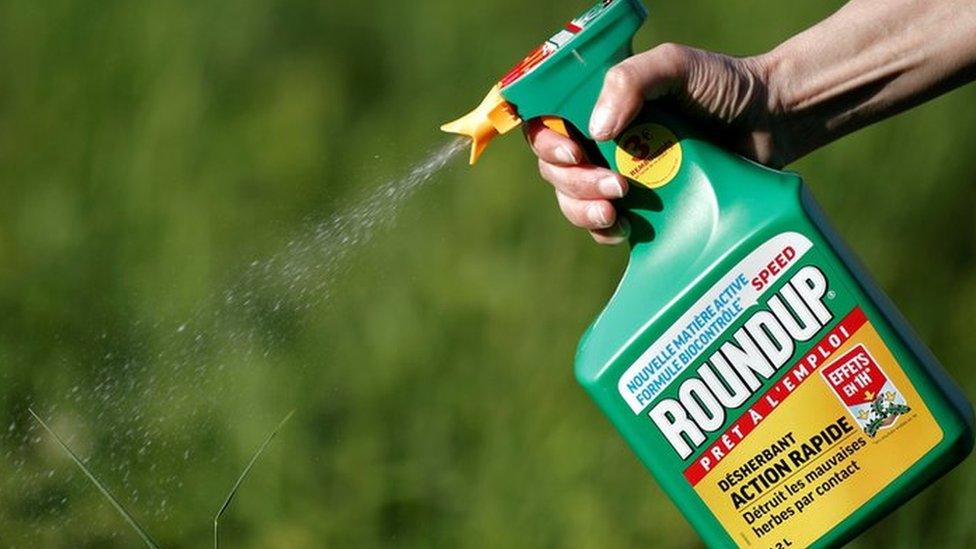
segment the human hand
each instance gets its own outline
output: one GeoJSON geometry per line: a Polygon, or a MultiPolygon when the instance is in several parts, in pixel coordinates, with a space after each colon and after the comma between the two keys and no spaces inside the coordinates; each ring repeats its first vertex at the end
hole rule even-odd
{"type": "MultiPolygon", "coordinates": [[[[602,91],[593,111],[588,132],[598,141],[607,141],[616,137],[641,110],[646,101],[658,99],[671,103],[681,113],[708,127],[710,133],[732,150],[761,163],[779,166],[790,156],[769,129],[776,110],[762,58],[735,58],[675,44],[664,44],[625,60],[607,73],[602,91]]],[[[617,244],[625,241],[630,231],[626,219],[617,216],[612,200],[623,197],[628,192],[628,181],[620,174],[589,163],[582,148],[574,141],[544,126],[540,120],[532,120],[525,126],[526,135],[539,160],[539,170],[543,178],[554,185],[558,203],[565,217],[574,225],[589,230],[594,239],[600,244],[617,244]]]]}

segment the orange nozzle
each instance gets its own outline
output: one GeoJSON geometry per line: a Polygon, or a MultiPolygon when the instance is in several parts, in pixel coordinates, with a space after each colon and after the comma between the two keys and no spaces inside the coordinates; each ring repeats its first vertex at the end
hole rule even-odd
{"type": "Polygon", "coordinates": [[[497,84],[489,92],[481,104],[472,112],[457,120],[441,126],[442,131],[469,136],[472,140],[472,149],[469,164],[474,165],[490,141],[498,135],[503,134],[519,126],[522,122],[514,108],[501,94],[500,88],[497,84]]]}

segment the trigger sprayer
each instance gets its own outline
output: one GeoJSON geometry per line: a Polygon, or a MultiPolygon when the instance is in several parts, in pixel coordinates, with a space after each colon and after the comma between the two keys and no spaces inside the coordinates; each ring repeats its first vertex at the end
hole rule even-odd
{"type": "Polygon", "coordinates": [[[588,122],[607,70],[632,54],[631,39],[648,15],[639,0],[602,0],[528,55],[493,87],[478,109],[442,129],[472,137],[471,164],[475,163],[491,140],[534,118],[582,143],[592,159],[630,178],[632,190],[616,205],[632,224],[630,261],[615,294],[581,339],[575,362],[576,377],[710,547],[834,547],[849,540],[958,464],[973,447],[973,411],[966,398],[835,232],[798,174],[771,170],[722,149],[677,116],[649,103],[616,140],[596,144],[588,134],[588,122]]]}
{"type": "MultiPolygon", "coordinates": [[[[567,24],[565,28],[534,50],[495,85],[476,109],[462,118],[442,126],[443,131],[469,136],[472,140],[470,163],[474,165],[492,139],[519,126],[523,120],[542,118],[545,124],[569,137],[574,135],[590,141],[587,125],[594,104],[602,87],[604,76],[608,69],[632,54],[631,39],[647,17],[645,8],[636,0],[618,0],[602,2],[567,24]]],[[[615,146],[611,143],[599,145],[608,162],[613,160],[615,146]]]]}

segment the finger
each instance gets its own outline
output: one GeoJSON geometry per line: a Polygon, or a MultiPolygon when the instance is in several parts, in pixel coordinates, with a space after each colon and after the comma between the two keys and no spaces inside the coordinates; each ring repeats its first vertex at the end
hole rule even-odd
{"type": "Polygon", "coordinates": [[[537,156],[549,163],[561,165],[575,165],[585,161],[585,154],[580,146],[573,140],[545,126],[540,119],[532,119],[525,127],[525,135],[537,156]]]}
{"type": "Polygon", "coordinates": [[[690,48],[673,44],[663,44],[646,52],[629,58],[609,70],[606,75],[603,88],[592,113],[589,128],[591,136],[598,141],[605,141],[614,138],[640,111],[645,101],[659,97],[674,89],[685,80],[689,72],[693,56],[690,48]]]}
{"type": "Polygon", "coordinates": [[[570,197],[557,191],[557,199],[563,215],[574,225],[578,227],[591,230],[608,229],[616,223],[616,210],[610,202],[605,200],[582,200],[570,197]]]}
{"type": "Polygon", "coordinates": [[[552,164],[540,159],[539,164],[539,171],[543,178],[554,186],[558,192],[572,198],[586,200],[600,199],[611,200],[623,197],[628,192],[628,184],[626,179],[619,174],[607,169],[590,165],[572,166],[563,166],[552,164]]]}
{"type": "Polygon", "coordinates": [[[625,217],[619,216],[615,225],[608,229],[590,230],[591,237],[599,244],[606,245],[618,245],[627,241],[631,231],[631,226],[629,220],[625,217]]]}

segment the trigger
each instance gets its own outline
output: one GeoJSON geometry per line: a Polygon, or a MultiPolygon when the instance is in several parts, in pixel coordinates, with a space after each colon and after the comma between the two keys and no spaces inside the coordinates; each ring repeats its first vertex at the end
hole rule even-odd
{"type": "Polygon", "coordinates": [[[545,127],[573,140],[582,149],[584,156],[583,161],[603,167],[609,167],[608,163],[604,160],[596,143],[588,139],[571,124],[561,117],[549,115],[537,117],[545,127]]]}
{"type": "Polygon", "coordinates": [[[544,126],[566,137],[571,137],[571,135],[564,119],[554,116],[542,116],[541,120],[544,126]]]}

